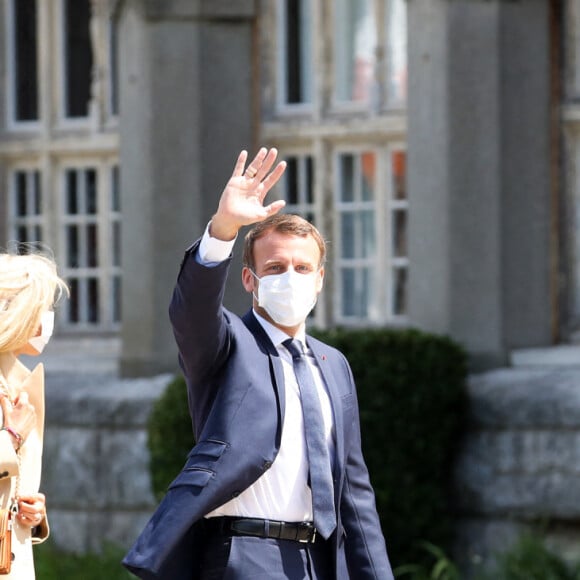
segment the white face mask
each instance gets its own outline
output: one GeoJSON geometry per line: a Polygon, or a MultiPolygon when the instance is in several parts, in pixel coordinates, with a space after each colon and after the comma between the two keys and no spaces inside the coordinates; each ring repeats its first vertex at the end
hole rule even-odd
{"type": "Polygon", "coordinates": [[[29,340],[29,344],[40,354],[48,343],[50,338],[52,335],[54,327],[54,311],[47,311],[41,315],[41,335],[34,337],[29,340]]]}
{"type": "Polygon", "coordinates": [[[257,299],[259,306],[264,308],[273,320],[282,326],[291,327],[303,323],[317,301],[317,287],[318,273],[300,274],[291,269],[282,274],[270,275],[259,278],[253,271],[252,273],[259,282],[257,299]]]}

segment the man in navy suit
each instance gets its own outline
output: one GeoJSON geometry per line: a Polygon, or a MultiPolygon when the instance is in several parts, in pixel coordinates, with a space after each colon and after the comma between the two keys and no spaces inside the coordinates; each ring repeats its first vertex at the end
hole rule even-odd
{"type": "Polygon", "coordinates": [[[284,201],[264,205],[264,197],[285,171],[285,162],[275,164],[278,151],[262,149],[246,168],[247,153],[242,151],[204,235],[185,254],[171,304],[170,316],[179,350],[180,364],[186,378],[190,411],[197,443],[162,502],[122,563],[132,572],[143,579],[183,580],[200,579],[274,580],[393,579],[362,450],[356,392],[349,364],[340,352],[305,334],[305,321],[323,285],[326,247],[317,229],[298,216],[280,214],[284,201]],[[253,296],[253,308],[241,319],[221,305],[233,246],[241,227],[254,224],[244,245],[243,287],[253,296]],[[315,395],[316,414],[309,414],[305,382],[315,395]],[[316,452],[311,449],[314,430],[322,443],[316,452]]]}

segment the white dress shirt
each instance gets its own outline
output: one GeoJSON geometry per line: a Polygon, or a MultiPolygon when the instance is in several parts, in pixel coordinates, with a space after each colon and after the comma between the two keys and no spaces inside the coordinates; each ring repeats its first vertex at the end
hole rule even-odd
{"type": "MultiPolygon", "coordinates": [[[[284,385],[278,386],[285,389],[285,407],[280,448],[277,456],[271,467],[253,484],[239,495],[206,515],[206,517],[225,516],[252,517],[293,522],[312,521],[313,517],[311,490],[308,485],[308,461],[299,388],[295,377],[291,354],[281,343],[290,337],[254,311],[255,315],[279,353],[284,373],[284,385]]],[[[307,361],[312,372],[320,399],[326,436],[329,447],[330,458],[334,458],[335,442],[332,408],[325,383],[313,356],[307,351],[307,361]]],[[[235,240],[224,242],[210,237],[207,227],[195,258],[206,266],[226,260],[232,251],[235,240]]],[[[305,326],[303,325],[295,338],[299,340],[305,345],[305,326]]]]}

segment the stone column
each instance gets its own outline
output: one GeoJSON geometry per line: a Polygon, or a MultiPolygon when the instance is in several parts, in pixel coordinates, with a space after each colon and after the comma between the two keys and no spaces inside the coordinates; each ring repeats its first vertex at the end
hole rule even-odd
{"type": "MultiPolygon", "coordinates": [[[[127,0],[118,7],[120,68],[121,174],[123,209],[123,313],[121,373],[126,376],[147,375],[176,368],[177,357],[167,313],[171,292],[184,250],[201,234],[214,209],[240,149],[253,147],[253,41],[254,1],[248,0],[203,2],[191,0],[127,0]]],[[[232,292],[228,307],[240,307],[240,292],[232,292]]]]}
{"type": "Polygon", "coordinates": [[[497,0],[408,0],[409,39],[408,182],[410,199],[410,322],[426,330],[448,334],[463,343],[471,353],[475,368],[504,364],[511,348],[545,345],[551,342],[550,265],[549,103],[549,25],[547,0],[512,2],[497,0]]]}

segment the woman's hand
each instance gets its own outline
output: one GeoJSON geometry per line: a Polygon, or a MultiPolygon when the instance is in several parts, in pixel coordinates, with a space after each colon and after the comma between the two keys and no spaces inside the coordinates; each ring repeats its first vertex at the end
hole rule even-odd
{"type": "Polygon", "coordinates": [[[7,427],[15,431],[23,440],[18,441],[16,437],[12,436],[14,448],[17,449],[28,436],[36,423],[36,411],[29,401],[27,392],[21,392],[13,405],[7,396],[0,396],[0,406],[1,404],[4,420],[3,427],[7,427]]]}
{"type": "Polygon", "coordinates": [[[32,527],[39,526],[46,516],[46,500],[44,494],[40,493],[34,493],[36,494],[22,495],[17,498],[19,511],[18,510],[17,518],[23,526],[32,527]]]}

